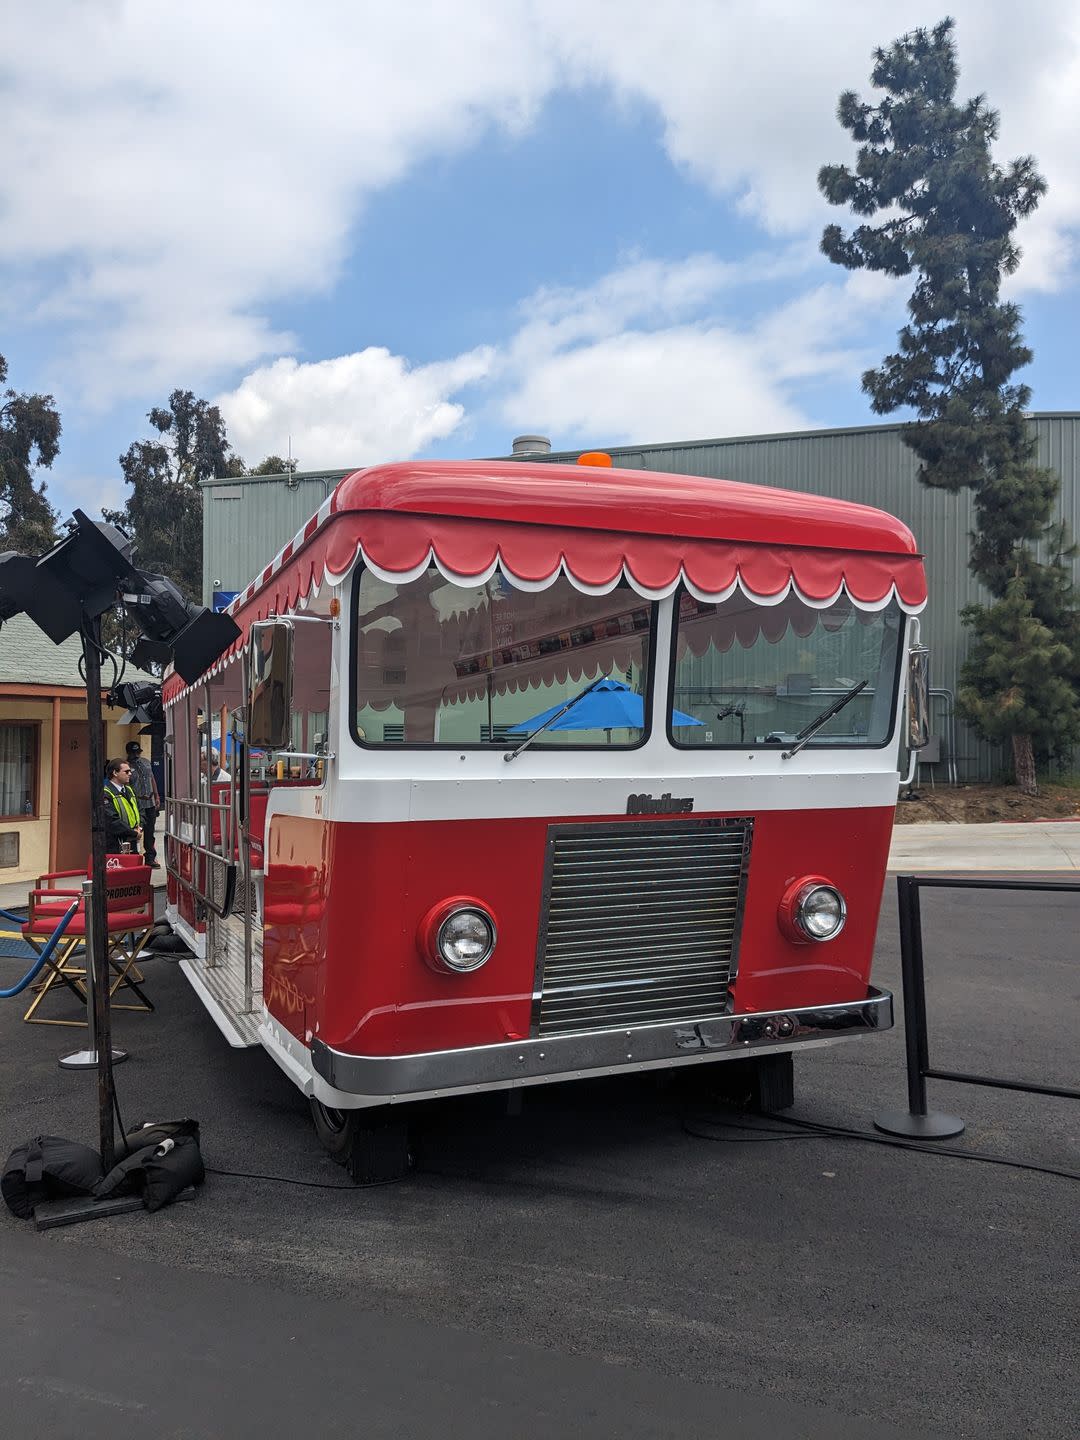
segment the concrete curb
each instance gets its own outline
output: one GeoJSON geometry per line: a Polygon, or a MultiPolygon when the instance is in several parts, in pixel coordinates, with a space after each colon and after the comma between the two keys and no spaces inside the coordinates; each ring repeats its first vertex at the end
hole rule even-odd
{"type": "Polygon", "coordinates": [[[976,871],[1062,871],[1070,874],[1080,870],[1080,827],[1070,822],[998,822],[978,824],[950,823],[905,824],[894,827],[889,860],[889,871],[920,870],[976,871]]]}

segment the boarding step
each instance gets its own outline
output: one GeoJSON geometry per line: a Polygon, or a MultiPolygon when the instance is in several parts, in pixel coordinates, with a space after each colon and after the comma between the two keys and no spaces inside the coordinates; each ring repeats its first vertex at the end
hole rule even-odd
{"type": "Polygon", "coordinates": [[[211,958],[210,964],[196,958],[182,960],[179,965],[229,1044],[236,1048],[245,1048],[259,1044],[258,1028],[263,1019],[262,972],[262,928],[256,923],[252,928],[252,986],[250,1007],[247,1003],[244,976],[244,917],[231,916],[225,920],[214,918],[208,928],[207,951],[211,958]]]}

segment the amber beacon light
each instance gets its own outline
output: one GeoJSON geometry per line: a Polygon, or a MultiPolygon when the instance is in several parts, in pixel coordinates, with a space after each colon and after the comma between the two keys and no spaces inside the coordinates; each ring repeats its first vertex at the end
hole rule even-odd
{"type": "Polygon", "coordinates": [[[610,455],[605,452],[593,451],[581,454],[577,461],[577,465],[605,468],[611,468],[613,463],[610,455]]]}

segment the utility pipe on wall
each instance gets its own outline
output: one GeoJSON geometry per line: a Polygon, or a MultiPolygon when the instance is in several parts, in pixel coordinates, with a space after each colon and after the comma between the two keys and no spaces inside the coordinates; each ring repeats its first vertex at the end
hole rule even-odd
{"type": "Polygon", "coordinates": [[[49,872],[55,872],[58,868],[57,860],[58,854],[59,768],[60,762],[60,698],[54,695],[51,702],[52,722],[51,745],[51,770],[49,824],[49,872]]]}

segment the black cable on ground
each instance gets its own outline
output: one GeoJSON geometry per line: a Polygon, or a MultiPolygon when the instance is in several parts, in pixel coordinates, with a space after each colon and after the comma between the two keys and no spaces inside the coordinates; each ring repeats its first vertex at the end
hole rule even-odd
{"type": "MultiPolygon", "coordinates": [[[[408,1173],[392,1180],[362,1183],[334,1184],[326,1182],[306,1181],[287,1177],[247,1172],[239,1172],[208,1166],[204,1166],[206,1173],[225,1177],[264,1181],[274,1183],[299,1186],[306,1188],[319,1188],[344,1191],[371,1188],[381,1185],[396,1184],[408,1178],[408,1173]]],[[[127,1135],[121,1117],[117,1090],[114,1081],[113,1092],[113,1105],[120,1134],[123,1140],[127,1135]]],[[[125,1150],[130,1155],[130,1148],[125,1145],[125,1150]]]]}
{"type": "Polygon", "coordinates": [[[716,1142],[739,1143],[767,1143],[780,1140],[819,1139],[828,1138],[854,1140],[953,1159],[974,1161],[1030,1171],[1080,1182],[1080,1173],[1020,1160],[911,1140],[790,1117],[763,1111],[762,1120],[775,1121],[789,1128],[784,1130],[760,1124],[751,1124],[724,1117],[699,1117],[697,1121],[683,1118],[683,1130],[694,1137],[716,1142]],[[694,1124],[711,1126],[718,1130],[743,1130],[751,1133],[742,1137],[713,1133],[696,1128],[694,1124]]]}
{"type": "Polygon", "coordinates": [[[308,1181],[287,1177],[246,1172],[238,1172],[206,1166],[206,1173],[225,1177],[267,1181],[275,1183],[299,1186],[305,1188],[318,1188],[343,1191],[351,1191],[401,1183],[411,1177],[412,1171],[389,1180],[335,1184],[324,1182],[308,1181]]]}
{"type": "MultiPolygon", "coordinates": [[[[682,1130],[693,1137],[715,1142],[736,1143],[773,1143],[779,1141],[827,1138],[853,1140],[953,1159],[975,1161],[1078,1181],[1080,1173],[1013,1159],[921,1142],[791,1117],[771,1112],[761,1112],[760,1121],[774,1121],[786,1129],[724,1117],[701,1117],[697,1122],[684,1116],[682,1130]],[[741,1136],[712,1133],[695,1127],[695,1123],[710,1126],[719,1131],[743,1130],[750,1133],[741,1136]]],[[[206,1174],[309,1188],[348,1191],[398,1184],[410,1178],[412,1171],[389,1180],[338,1184],[251,1172],[241,1172],[206,1166],[206,1174]]],[[[116,1089],[114,1084],[113,1103],[121,1136],[125,1136],[116,1089]]]]}

